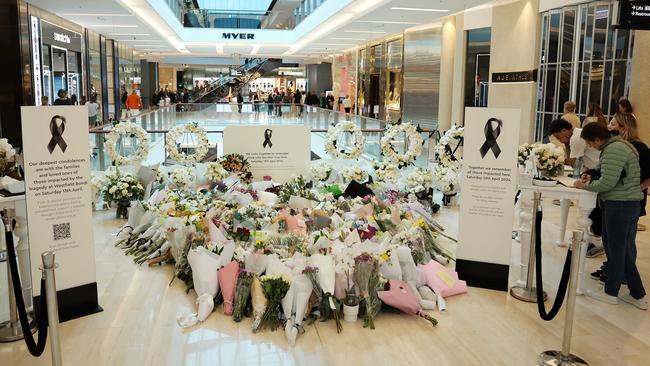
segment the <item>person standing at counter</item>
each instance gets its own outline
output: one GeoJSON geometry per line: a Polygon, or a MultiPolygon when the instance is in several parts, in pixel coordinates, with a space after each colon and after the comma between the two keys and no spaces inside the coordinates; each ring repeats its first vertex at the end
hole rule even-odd
{"type": "Polygon", "coordinates": [[[71,101],[70,100],[67,96],[67,91],[63,89],[59,89],[57,93],[58,98],[54,101],[53,105],[72,105],[71,101]]]}
{"type": "Polygon", "coordinates": [[[639,160],[639,155],[633,145],[619,137],[612,137],[607,127],[597,123],[589,123],[582,129],[581,136],[591,147],[601,151],[600,164],[600,178],[596,180],[589,175],[583,175],[582,179],[574,183],[577,188],[599,193],[599,198],[602,202],[603,218],[603,239],[608,262],[607,277],[604,288],[593,291],[588,291],[587,295],[599,301],[614,305],[619,304],[619,299],[643,310],[648,308],[645,290],[636,265],[636,232],[639,215],[641,211],[640,202],[643,198],[639,160]],[[626,281],[630,293],[621,295],[619,293],[623,281],[626,281]]]}

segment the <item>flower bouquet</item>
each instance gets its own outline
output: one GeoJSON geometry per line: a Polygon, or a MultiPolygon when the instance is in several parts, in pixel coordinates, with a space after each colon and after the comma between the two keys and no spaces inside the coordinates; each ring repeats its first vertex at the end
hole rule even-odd
{"type": "Polygon", "coordinates": [[[221,158],[220,163],[225,170],[231,173],[237,174],[242,182],[248,183],[251,182],[253,177],[250,171],[250,164],[246,158],[242,155],[238,154],[227,154],[221,158]]]}
{"type": "Polygon", "coordinates": [[[556,147],[553,143],[547,144],[538,144],[533,147],[533,152],[537,169],[539,176],[537,179],[547,181],[551,179],[549,178],[555,177],[562,173],[564,166],[565,153],[563,149],[556,147]]]}
{"type": "Polygon", "coordinates": [[[267,307],[268,300],[265,296],[261,281],[259,277],[255,275],[252,282],[251,289],[251,296],[253,311],[253,317],[252,330],[254,334],[261,329],[260,326],[262,319],[264,313],[267,307]]]}
{"type": "Polygon", "coordinates": [[[416,168],[404,177],[405,190],[409,192],[417,195],[428,190],[432,187],[433,183],[433,177],[431,172],[428,169],[416,168]]]}
{"type": "MultiPolygon", "coordinates": [[[[335,290],[335,265],[333,257],[332,255],[315,254],[310,257],[310,260],[313,265],[318,268],[317,275],[319,287],[322,293],[319,309],[321,312],[321,318],[324,320],[334,317],[336,324],[338,333],[342,332],[342,327],[337,303],[334,296],[335,290]]],[[[312,281],[314,280],[310,277],[312,281]]]]}
{"type": "Polygon", "coordinates": [[[281,304],[282,300],[286,295],[290,287],[289,282],[281,276],[272,275],[262,276],[260,280],[264,295],[268,301],[265,312],[262,316],[257,330],[269,329],[273,331],[277,330],[281,325],[279,316],[281,313],[281,304]]]}
{"type": "Polygon", "coordinates": [[[235,292],[235,299],[233,313],[233,320],[236,322],[240,322],[243,317],[250,298],[253,279],[255,277],[254,273],[245,270],[241,270],[240,269],[235,292]]]}
{"type": "Polygon", "coordinates": [[[211,162],[207,164],[207,169],[205,175],[207,179],[211,182],[220,182],[230,174],[219,162],[211,162]]]}
{"type": "Polygon", "coordinates": [[[375,174],[377,181],[384,182],[393,182],[397,181],[400,177],[400,172],[399,167],[395,164],[391,162],[386,161],[384,162],[377,162],[374,164],[375,174]]]}
{"type": "Polygon", "coordinates": [[[121,174],[118,170],[113,174],[107,175],[106,183],[102,191],[105,199],[108,204],[116,203],[118,208],[116,212],[116,218],[127,218],[128,214],[127,210],[131,201],[142,199],[144,192],[144,188],[132,174],[121,174]]]}
{"type": "Polygon", "coordinates": [[[174,170],[169,174],[169,180],[177,189],[182,190],[187,190],[191,189],[194,183],[194,173],[192,168],[181,167],[174,170]]]}
{"type": "Polygon", "coordinates": [[[14,175],[17,171],[16,166],[16,151],[6,138],[0,138],[0,176],[10,175],[14,175]]]}
{"type": "Polygon", "coordinates": [[[358,165],[354,165],[352,166],[348,166],[342,169],[340,172],[342,178],[345,183],[350,183],[351,181],[355,181],[360,183],[368,180],[368,173],[358,165]]]}
{"type": "Polygon", "coordinates": [[[408,314],[417,315],[429,321],[434,327],[438,323],[436,319],[424,313],[417,296],[408,284],[399,280],[391,279],[388,284],[388,290],[378,292],[378,296],[381,300],[383,302],[388,305],[398,309],[408,314]]]}
{"type": "Polygon", "coordinates": [[[225,315],[232,315],[233,311],[235,291],[238,279],[239,267],[239,262],[233,261],[218,271],[218,278],[224,302],[223,309],[225,315]]]}
{"type": "Polygon", "coordinates": [[[324,161],[320,161],[311,165],[309,169],[309,175],[313,181],[322,181],[320,182],[326,181],[329,179],[333,169],[330,163],[324,161]]]}
{"type": "Polygon", "coordinates": [[[374,322],[374,318],[379,311],[381,303],[377,296],[377,287],[379,282],[378,263],[374,257],[367,253],[363,253],[355,258],[354,278],[354,282],[360,294],[366,309],[364,321],[364,327],[370,327],[370,329],[375,329],[374,322]]]}
{"type": "Polygon", "coordinates": [[[531,156],[533,149],[536,146],[533,144],[523,144],[518,147],[518,165],[525,165],[526,162],[531,156]]]}
{"type": "Polygon", "coordinates": [[[282,301],[282,305],[287,322],[285,326],[285,331],[289,344],[294,345],[298,333],[302,333],[304,330],[302,327],[302,322],[308,310],[309,302],[313,289],[310,279],[306,275],[302,274],[297,276],[291,284],[288,294],[282,301]]]}

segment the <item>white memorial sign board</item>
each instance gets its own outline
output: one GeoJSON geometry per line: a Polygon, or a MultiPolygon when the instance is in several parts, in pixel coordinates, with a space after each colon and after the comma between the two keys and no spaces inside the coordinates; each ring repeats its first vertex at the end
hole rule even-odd
{"type": "Polygon", "coordinates": [[[305,173],[306,165],[310,160],[311,143],[310,138],[310,132],[305,126],[284,126],[264,125],[262,126],[227,126],[224,131],[224,154],[234,153],[243,155],[251,165],[251,171],[255,180],[261,180],[265,176],[271,176],[275,182],[284,182],[294,175],[305,173]]]}
{"type": "Polygon", "coordinates": [[[40,273],[41,253],[52,250],[56,255],[56,261],[59,265],[56,271],[57,290],[62,290],[96,282],[91,198],[89,140],[87,108],[83,106],[52,106],[50,107],[21,107],[22,122],[27,214],[33,284],[33,292],[36,297],[40,292],[40,273]]]}
{"type": "Polygon", "coordinates": [[[460,207],[458,258],[457,267],[462,277],[464,271],[470,285],[502,289],[507,286],[507,276],[512,243],[512,233],[515,195],[517,190],[517,162],[520,121],[520,110],[489,108],[467,108],[464,135],[463,164],[461,187],[462,191],[462,201],[460,207]],[[481,286],[483,278],[473,279],[479,277],[485,276],[487,282],[493,283],[481,286]]]}

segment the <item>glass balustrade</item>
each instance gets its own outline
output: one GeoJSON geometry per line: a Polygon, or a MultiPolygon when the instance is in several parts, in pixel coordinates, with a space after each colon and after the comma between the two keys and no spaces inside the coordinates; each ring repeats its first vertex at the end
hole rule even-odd
{"type": "MultiPolygon", "coordinates": [[[[329,127],[341,121],[350,120],[361,129],[366,139],[362,158],[372,162],[382,160],[380,142],[386,127],[386,121],[314,107],[290,104],[245,103],[240,106],[236,103],[222,103],[194,104],[178,104],[165,107],[123,120],[140,125],[148,133],[150,146],[148,159],[143,164],[148,165],[169,163],[165,148],[165,135],[175,126],[196,121],[207,133],[211,150],[208,156],[215,158],[223,155],[223,131],[228,126],[251,125],[303,125],[311,130],[311,154],[323,158],[329,158],[324,149],[326,133],[329,127]]],[[[113,126],[107,125],[90,130],[91,160],[91,170],[104,171],[111,163],[103,142],[113,126]]],[[[437,135],[435,131],[425,130],[421,133],[424,140],[423,153],[416,162],[417,166],[426,167],[430,162],[437,135]]],[[[118,143],[117,149],[124,155],[130,155],[137,147],[135,139],[125,135],[118,143]]],[[[337,146],[345,149],[351,148],[353,141],[351,134],[344,134],[338,137],[337,146]]],[[[394,145],[398,150],[405,150],[405,136],[399,136],[394,145]]]]}

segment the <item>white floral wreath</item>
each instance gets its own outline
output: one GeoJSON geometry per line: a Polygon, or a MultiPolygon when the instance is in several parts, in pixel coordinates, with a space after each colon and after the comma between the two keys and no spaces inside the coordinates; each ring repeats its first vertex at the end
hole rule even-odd
{"type": "Polygon", "coordinates": [[[131,122],[121,122],[114,126],[106,139],[106,149],[112,161],[117,165],[127,165],[136,162],[141,162],[147,158],[149,150],[149,138],[143,127],[131,122]],[[117,152],[116,146],[119,139],[123,135],[132,135],[138,140],[138,146],[134,154],[128,156],[124,156],[117,152]]]}
{"type": "Polygon", "coordinates": [[[403,123],[390,126],[390,127],[385,133],[381,140],[381,146],[383,155],[386,160],[397,164],[400,168],[408,165],[414,161],[422,153],[423,147],[423,140],[420,133],[412,123],[403,123]],[[406,137],[405,143],[408,140],[408,150],[403,154],[397,153],[393,147],[393,141],[398,134],[405,133],[406,137]]]}
{"type": "Polygon", "coordinates": [[[184,125],[177,126],[167,132],[166,141],[166,150],[170,158],[182,165],[192,165],[198,163],[207,155],[209,148],[208,137],[206,132],[195,122],[191,122],[184,125]],[[195,150],[193,154],[187,154],[179,151],[177,147],[177,140],[185,134],[194,134],[197,139],[195,150]]]}
{"type": "Polygon", "coordinates": [[[363,152],[365,142],[365,138],[359,128],[351,121],[343,121],[329,128],[325,138],[326,142],[325,147],[325,151],[334,159],[357,159],[363,152]],[[339,134],[347,132],[352,134],[354,141],[352,149],[347,153],[337,148],[336,143],[339,134]]]}

